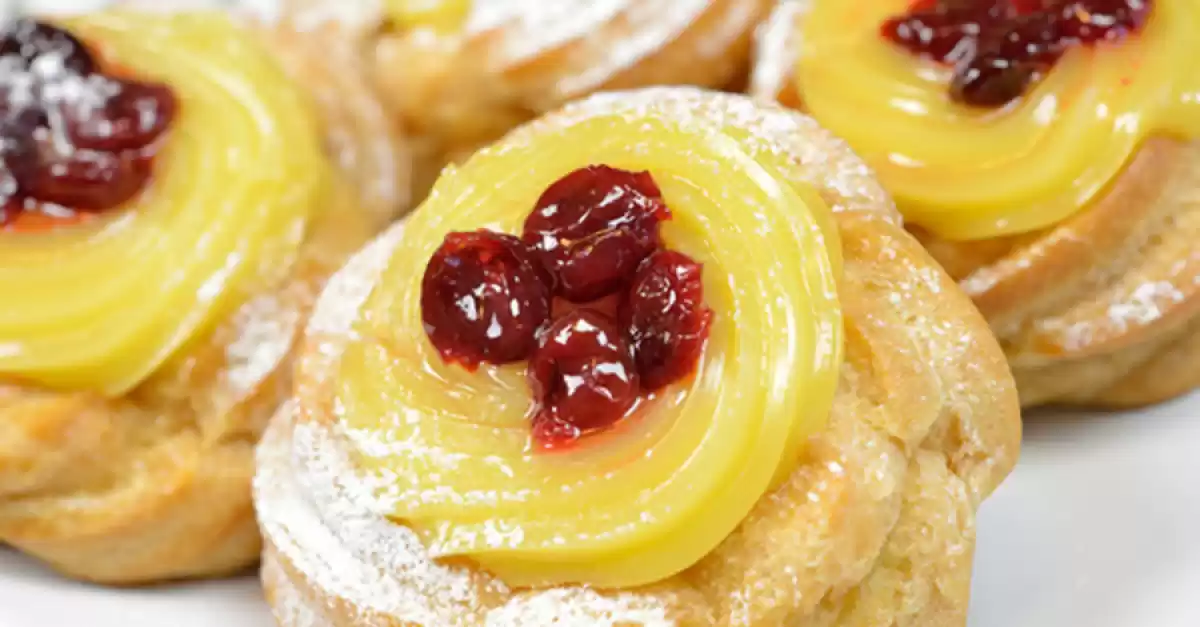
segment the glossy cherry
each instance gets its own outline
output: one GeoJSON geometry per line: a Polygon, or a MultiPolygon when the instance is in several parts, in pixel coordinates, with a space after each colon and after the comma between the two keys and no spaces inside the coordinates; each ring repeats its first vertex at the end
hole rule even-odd
{"type": "Polygon", "coordinates": [[[603,314],[589,309],[577,309],[557,320],[542,335],[529,367],[529,377],[537,409],[533,426],[535,437],[544,445],[553,446],[562,444],[589,432],[608,427],[625,417],[640,396],[639,381],[631,350],[617,321],[603,314]]]}
{"type": "Polygon", "coordinates": [[[550,186],[542,195],[524,225],[523,240],[536,251],[543,264],[554,278],[556,294],[573,302],[588,302],[615,292],[626,286],[640,262],[660,245],[659,224],[670,217],[658,187],[648,172],[631,172],[606,166],[591,166],[570,173],[550,186]]]}
{"type": "Polygon", "coordinates": [[[621,321],[631,341],[637,367],[643,386],[648,390],[656,390],[689,376],[695,369],[701,356],[713,314],[703,302],[702,266],[682,253],[663,250],[653,254],[642,263],[634,279],[620,313],[621,321]]]}
{"type": "Polygon", "coordinates": [[[537,345],[537,332],[550,320],[550,290],[544,272],[533,255],[521,241],[514,236],[486,231],[450,233],[428,263],[422,282],[421,307],[425,332],[445,360],[473,368],[482,362],[503,364],[527,359],[537,345]]]}
{"type": "Polygon", "coordinates": [[[178,105],[174,92],[162,85],[104,75],[86,46],[70,33],[51,24],[20,19],[0,33],[0,70],[15,78],[0,87],[0,143],[5,175],[0,178],[0,193],[6,220],[14,219],[19,212],[46,203],[77,211],[99,211],[118,206],[134,198],[149,180],[155,144],[176,117],[178,105]]]}
{"type": "Polygon", "coordinates": [[[47,23],[29,19],[18,19],[10,24],[0,35],[0,57],[19,57],[27,67],[40,57],[50,55],[58,57],[66,69],[73,73],[85,75],[94,72],[97,68],[96,60],[81,41],[65,30],[47,23]]]}
{"type": "Polygon", "coordinates": [[[119,82],[119,91],[106,102],[100,110],[94,111],[79,107],[67,107],[65,113],[67,136],[76,147],[93,150],[116,151],[134,150],[144,148],[160,137],[167,129],[175,116],[177,104],[174,92],[164,85],[125,80],[119,82]]]}
{"type": "Polygon", "coordinates": [[[150,173],[146,165],[131,157],[105,152],[78,150],[62,156],[55,155],[44,156],[28,178],[17,178],[24,192],[38,200],[82,211],[98,211],[119,205],[129,200],[137,194],[148,180],[150,173]]]}
{"type": "Polygon", "coordinates": [[[957,101],[978,107],[999,107],[1018,98],[1071,47],[1116,40],[1135,32],[1143,26],[1151,9],[1151,0],[922,0],[906,13],[888,20],[880,29],[884,37],[920,56],[956,65],[949,95],[957,101]]]}

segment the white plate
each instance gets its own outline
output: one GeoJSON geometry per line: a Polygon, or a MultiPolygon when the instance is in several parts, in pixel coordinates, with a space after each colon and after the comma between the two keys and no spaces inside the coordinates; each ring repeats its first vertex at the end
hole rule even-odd
{"type": "MultiPolygon", "coordinates": [[[[1200,627],[1200,394],[1150,410],[1109,414],[1060,414],[1031,416],[1027,422],[1025,444],[1018,469],[982,509],[969,627],[1200,627]]],[[[254,578],[165,588],[113,591],[62,581],[13,554],[0,552],[0,627],[86,625],[93,627],[268,627],[271,623],[254,578]]]]}

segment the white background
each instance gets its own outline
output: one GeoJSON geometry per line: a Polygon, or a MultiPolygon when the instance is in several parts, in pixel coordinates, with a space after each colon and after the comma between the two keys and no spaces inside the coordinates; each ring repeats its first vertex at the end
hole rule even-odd
{"type": "MultiPolygon", "coordinates": [[[[1112,414],[1042,414],[1028,417],[1022,459],[1015,473],[982,509],[969,627],[1200,627],[1200,399],[1199,395],[1146,411],[1112,414]]],[[[13,553],[0,551],[0,627],[268,627],[271,623],[255,581],[251,575],[231,581],[146,589],[113,591],[60,580],[13,553]]],[[[0,0],[0,19],[20,5],[42,11],[77,10],[104,5],[104,0],[0,0]]],[[[239,0],[261,5],[271,0],[239,0]]]]}

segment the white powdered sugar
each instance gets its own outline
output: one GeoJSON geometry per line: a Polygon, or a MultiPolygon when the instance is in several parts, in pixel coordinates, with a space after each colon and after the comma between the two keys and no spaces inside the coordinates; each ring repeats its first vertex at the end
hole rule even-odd
{"type": "Polygon", "coordinates": [[[82,116],[101,109],[120,92],[119,84],[97,74],[84,76],[69,70],[66,65],[68,50],[48,50],[41,53],[30,63],[15,55],[0,58],[0,96],[5,102],[4,110],[7,118],[14,121],[29,110],[41,111],[52,117],[59,115],[62,107],[69,106],[74,114],[82,116]]]}
{"type": "MultiPolygon", "coordinates": [[[[465,24],[456,34],[433,34],[420,29],[411,36],[434,36],[486,42],[486,57],[482,59],[489,71],[498,74],[517,66],[523,66],[544,55],[556,54],[554,64],[544,64],[549,84],[538,80],[537,87],[554,92],[530,96],[553,103],[593,90],[618,73],[629,68],[673,42],[705,15],[721,11],[691,52],[695,64],[718,62],[730,45],[753,25],[759,10],[755,3],[741,2],[715,5],[707,0],[563,0],[552,2],[541,0],[472,0],[465,24]]],[[[281,14],[300,29],[314,29],[329,21],[337,21],[349,32],[370,36],[387,21],[384,9],[378,1],[342,2],[335,0],[298,0],[285,6],[281,14]]]]}
{"type": "MultiPolygon", "coordinates": [[[[562,77],[555,90],[562,94],[577,94],[601,83],[621,69],[628,68],[677,37],[709,7],[707,0],[574,0],[549,3],[538,0],[475,0],[464,31],[465,36],[470,37],[486,34],[503,34],[502,43],[494,49],[496,56],[487,61],[492,67],[501,67],[523,63],[569,44],[579,46],[583,53],[573,56],[587,63],[572,66],[568,75],[562,77]],[[622,28],[618,37],[602,25],[619,22],[622,28]]],[[[741,3],[725,22],[731,32],[716,33],[711,47],[719,51],[741,31],[748,18],[744,13],[754,9],[747,3],[741,3]]]]}
{"type": "Polygon", "coordinates": [[[809,0],[781,0],[775,7],[767,20],[760,25],[755,35],[755,50],[749,92],[757,97],[773,99],[784,90],[791,79],[793,71],[799,56],[799,34],[797,30],[799,19],[809,8],[810,4],[809,0]]]}
{"type": "Polygon", "coordinates": [[[252,392],[265,378],[273,372],[285,358],[292,347],[301,324],[302,312],[296,306],[291,306],[276,293],[264,293],[244,304],[234,315],[233,324],[237,331],[235,339],[226,346],[225,353],[227,369],[224,375],[225,381],[238,396],[252,392]]]}

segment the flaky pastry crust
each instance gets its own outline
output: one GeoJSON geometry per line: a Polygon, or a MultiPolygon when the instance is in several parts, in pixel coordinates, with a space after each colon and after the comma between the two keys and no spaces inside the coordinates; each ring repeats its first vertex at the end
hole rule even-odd
{"type": "Polygon", "coordinates": [[[403,123],[419,149],[417,190],[428,189],[443,164],[466,156],[521,123],[572,100],[597,91],[665,84],[719,88],[741,79],[748,67],[753,28],[770,10],[771,0],[580,0],[548,3],[540,0],[507,0],[479,2],[461,28],[447,34],[406,27],[389,20],[379,3],[338,4],[336,0],[293,0],[285,3],[284,18],[307,30],[335,20],[357,43],[386,105],[403,123]]]}
{"type": "Polygon", "coordinates": [[[781,486],[760,500],[738,529],[701,562],[669,580],[638,589],[603,591],[582,587],[514,590],[466,562],[433,562],[410,529],[383,516],[373,483],[356,469],[330,403],[331,371],[347,341],[346,332],[404,231],[401,223],[371,244],[334,277],[318,304],[306,336],[297,373],[296,401],[277,414],[259,450],[256,501],[265,538],[263,580],[277,620],[285,627],[343,626],[596,624],[601,625],[964,625],[978,505],[1010,471],[1018,455],[1020,432],[1016,394],[1002,353],[971,303],[900,224],[891,202],[848,148],[804,116],[770,105],[758,107],[741,97],[683,89],[658,89],[593,97],[514,132],[494,148],[529,141],[600,111],[636,116],[704,115],[750,133],[746,148],[786,156],[785,178],[811,183],[834,209],[844,245],[845,271],[838,289],[846,327],[845,359],[829,426],[810,440],[799,466],[781,486]]]}
{"type": "Polygon", "coordinates": [[[222,575],[245,568],[258,560],[261,546],[250,495],[254,445],[288,391],[292,345],[322,285],[344,259],[408,204],[408,155],[403,140],[381,109],[365,80],[316,39],[282,31],[265,33],[295,78],[313,90],[331,154],[342,167],[329,207],[319,210],[287,280],[262,293],[252,294],[231,317],[183,350],[126,396],[107,399],[95,393],[49,391],[13,382],[0,382],[0,541],[31,554],[67,576],[106,583],[132,584],[171,579],[222,575]]]}
{"type": "MultiPolygon", "coordinates": [[[[908,227],[971,296],[1000,340],[1010,362],[1023,405],[1062,404],[1111,407],[1141,406],[1166,400],[1200,387],[1200,369],[1191,366],[1200,355],[1200,257],[1193,249],[1200,222],[1200,143],[1161,138],[1145,143],[1104,195],[1087,209],[1050,228],[1026,234],[969,242],[946,241],[913,226],[908,227]]],[[[809,0],[782,1],[758,31],[751,94],[802,109],[802,97],[793,79],[801,23],[809,0]]]]}

